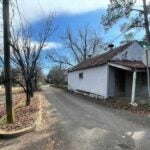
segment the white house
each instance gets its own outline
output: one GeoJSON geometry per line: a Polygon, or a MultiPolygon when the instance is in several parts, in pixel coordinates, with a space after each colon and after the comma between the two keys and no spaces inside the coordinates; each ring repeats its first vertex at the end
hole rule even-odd
{"type": "Polygon", "coordinates": [[[129,43],[108,51],[102,54],[95,57],[90,58],[74,67],[68,72],[68,89],[70,90],[77,91],[81,91],[86,93],[93,94],[103,97],[103,98],[114,97],[132,96],[132,103],[134,103],[135,96],[138,96],[147,95],[147,82],[146,69],[145,58],[144,56],[145,52],[142,46],[140,46],[138,42],[134,41],[129,43]]]}

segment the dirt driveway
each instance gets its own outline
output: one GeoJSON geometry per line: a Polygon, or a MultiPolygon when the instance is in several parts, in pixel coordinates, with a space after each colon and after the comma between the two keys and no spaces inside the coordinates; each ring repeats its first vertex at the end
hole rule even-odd
{"type": "Polygon", "coordinates": [[[54,109],[60,120],[60,124],[61,132],[58,133],[59,137],[65,141],[68,150],[128,150],[132,149],[139,150],[150,150],[150,118],[145,116],[137,115],[122,111],[112,109],[95,103],[90,99],[83,97],[70,94],[62,90],[50,87],[43,87],[44,94],[45,94],[54,109]]]}

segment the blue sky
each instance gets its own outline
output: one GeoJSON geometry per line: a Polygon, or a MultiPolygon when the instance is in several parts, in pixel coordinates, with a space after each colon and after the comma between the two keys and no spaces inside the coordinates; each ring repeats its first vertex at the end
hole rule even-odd
{"type": "MultiPolygon", "coordinates": [[[[54,33],[49,39],[49,41],[54,42],[62,43],[61,42],[60,37],[65,31],[67,27],[70,27],[74,33],[75,32],[79,29],[77,28],[82,28],[86,25],[88,25],[96,31],[97,31],[99,35],[104,41],[112,43],[110,42],[113,40],[121,34],[120,29],[120,25],[122,22],[115,24],[108,32],[104,31],[104,27],[101,24],[101,15],[105,13],[106,11],[106,9],[99,9],[101,10],[97,10],[84,13],[80,14],[66,14],[66,13],[58,15],[58,16],[56,15],[54,23],[54,25],[58,27],[56,31],[54,33]]],[[[40,27],[43,20],[42,19],[33,23],[32,24],[33,28],[38,28],[40,27]]],[[[123,36],[114,41],[115,44],[118,45],[120,41],[121,41],[123,36]]]]}
{"type": "MultiPolygon", "coordinates": [[[[59,27],[58,28],[54,33],[52,37],[51,36],[50,41],[58,43],[61,43],[60,37],[65,31],[68,26],[72,29],[73,32],[77,31],[78,28],[81,28],[88,24],[91,27],[98,32],[99,36],[104,40],[104,42],[112,43],[110,42],[114,40],[114,41],[113,43],[117,46],[118,46],[123,37],[124,36],[117,37],[121,34],[120,29],[120,24],[124,21],[121,21],[112,27],[109,31],[105,32],[103,27],[100,22],[101,20],[101,15],[105,13],[106,9],[103,9],[99,10],[91,11],[89,12],[75,15],[69,14],[62,14],[58,16],[56,16],[55,21],[55,25],[59,27]],[[116,38],[117,38],[117,39],[115,40],[114,39],[116,38]]],[[[68,53],[67,52],[64,48],[59,47],[57,50],[64,55],[64,53],[68,53]]],[[[136,38],[139,39],[143,37],[144,36],[140,33],[142,32],[138,32],[138,34],[136,34],[136,38]]],[[[35,27],[39,25],[40,21],[34,24],[35,27]]],[[[45,69],[45,73],[47,73],[49,69],[45,69]]],[[[49,65],[52,66],[52,64],[49,65]]]]}
{"type": "MultiPolygon", "coordinates": [[[[74,15],[76,14],[66,14],[66,13],[56,16],[54,24],[57,26],[58,26],[58,28],[50,38],[49,40],[52,42],[58,43],[62,43],[61,39],[60,38],[64,33],[67,27],[69,27],[71,28],[73,32],[75,32],[79,29],[77,28],[82,28],[86,25],[88,25],[98,32],[99,36],[106,42],[111,42],[116,36],[120,35],[120,32],[119,27],[115,26],[114,27],[110,32],[106,33],[105,32],[103,27],[100,22],[101,14],[105,12],[105,10],[101,9],[103,10],[98,10],[92,11],[85,13],[74,15]]],[[[68,51],[66,50],[62,47],[58,48],[56,48],[59,53],[62,53],[62,55],[69,55],[68,51]]],[[[41,21],[39,21],[34,23],[34,28],[38,28],[41,21]]],[[[51,67],[56,64],[49,63],[48,64],[46,60],[45,63],[46,64],[48,65],[46,67],[50,66],[51,67]]],[[[47,73],[49,70],[49,68],[45,68],[44,72],[47,73]]],[[[117,41],[116,42],[117,44],[117,41]]]]}
{"type": "MultiPolygon", "coordinates": [[[[60,37],[68,26],[74,31],[72,32],[76,32],[77,28],[80,28],[87,24],[91,27],[98,32],[99,36],[105,41],[103,42],[110,42],[118,36],[120,35],[119,23],[113,26],[107,33],[105,32],[103,27],[100,23],[100,21],[101,15],[105,13],[109,0],[102,1],[100,0],[54,0],[56,1],[50,0],[18,0],[18,2],[20,10],[23,23],[26,25],[29,23],[36,29],[40,28],[44,18],[51,12],[56,12],[56,15],[54,25],[58,26],[58,28],[50,38],[49,37],[48,44],[48,49],[50,50],[55,48],[56,49],[62,53],[67,53],[62,46],[62,41],[61,43],[60,37]]],[[[44,69],[44,73],[46,74],[53,64],[47,62],[49,61],[43,59],[43,63],[46,64],[46,68],[44,69]]],[[[16,29],[19,28],[19,24],[20,20],[19,16],[15,15],[14,22],[16,29]]],[[[120,40],[121,42],[122,36],[114,41],[114,45],[119,45],[120,40]]],[[[137,40],[143,37],[143,33],[139,32],[136,36],[137,40]]],[[[138,5],[141,4],[141,0],[137,0],[138,5]]],[[[33,41],[35,41],[35,39],[33,36],[33,41]]],[[[47,50],[42,54],[45,54],[47,50]]],[[[16,13],[14,14],[17,14],[17,10],[16,13]]]]}

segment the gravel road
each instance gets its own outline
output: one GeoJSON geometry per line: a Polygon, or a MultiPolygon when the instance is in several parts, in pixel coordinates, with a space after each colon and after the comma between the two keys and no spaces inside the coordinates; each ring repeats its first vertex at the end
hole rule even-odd
{"type": "Polygon", "coordinates": [[[150,118],[145,116],[137,115],[128,112],[116,110],[103,106],[92,101],[92,99],[81,96],[74,95],[67,92],[63,90],[45,86],[43,88],[43,92],[50,102],[55,110],[57,115],[60,120],[59,128],[59,132],[55,136],[65,141],[65,148],[62,147],[62,149],[73,150],[150,150],[150,118]]]}

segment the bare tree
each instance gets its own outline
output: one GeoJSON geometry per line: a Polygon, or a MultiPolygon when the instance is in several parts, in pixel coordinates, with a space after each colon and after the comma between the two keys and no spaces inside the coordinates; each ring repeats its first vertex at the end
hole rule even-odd
{"type": "Polygon", "coordinates": [[[49,72],[47,76],[47,80],[52,84],[53,84],[58,87],[63,86],[65,83],[65,70],[59,66],[54,66],[49,72]]]}
{"type": "Polygon", "coordinates": [[[58,49],[54,49],[50,51],[47,53],[46,59],[47,57],[49,61],[50,60],[53,64],[54,63],[58,65],[69,66],[74,66],[73,62],[71,62],[70,58],[68,56],[64,56],[64,55],[59,53],[57,50],[58,49]]]}
{"type": "MultiPolygon", "coordinates": [[[[36,42],[31,42],[33,41],[32,38],[33,38],[32,33],[33,31],[31,26],[29,29],[27,29],[21,28],[21,31],[16,33],[12,26],[11,42],[10,44],[12,49],[11,58],[13,65],[20,69],[24,82],[17,81],[24,90],[26,94],[26,104],[27,106],[30,105],[30,101],[32,96],[33,96],[33,83],[37,73],[40,70],[36,69],[40,62],[40,57],[42,50],[46,45],[46,42],[53,32],[54,31],[53,22],[53,17],[54,16],[50,15],[49,16],[45,22],[44,25],[43,29],[40,31],[39,32],[37,38],[38,38],[36,42]]],[[[35,37],[35,33],[34,31],[34,35],[35,37]]]]}
{"type": "Polygon", "coordinates": [[[128,43],[134,40],[134,33],[132,32],[128,32],[130,33],[124,34],[123,40],[119,43],[122,44],[128,43]]]}
{"type": "MultiPolygon", "coordinates": [[[[102,20],[101,22],[104,26],[105,30],[107,30],[111,28],[116,22],[122,19],[127,19],[126,20],[126,23],[123,23],[122,27],[121,25],[121,31],[126,32],[127,32],[133,29],[141,28],[145,29],[146,37],[147,42],[150,43],[150,33],[148,16],[149,10],[149,6],[150,5],[146,4],[147,0],[141,0],[141,1],[143,4],[144,5],[140,7],[136,6],[137,0],[109,0],[110,2],[107,9],[107,13],[103,15],[102,16],[102,20]]],[[[125,22],[125,20],[124,21],[122,22],[125,22]]]]}
{"type": "Polygon", "coordinates": [[[70,28],[67,28],[65,34],[61,38],[65,48],[70,52],[68,53],[72,56],[72,60],[70,62],[70,59],[65,55],[66,56],[58,55],[60,54],[56,52],[50,53],[49,52],[48,58],[54,62],[59,63],[66,64],[70,66],[72,66],[76,63],[80,63],[80,62],[84,61],[91,56],[97,55],[104,46],[104,44],[102,41],[102,40],[95,31],[88,26],[84,26],[84,28],[78,30],[73,32],[70,28]],[[72,61],[73,60],[75,61],[72,61]]]}

